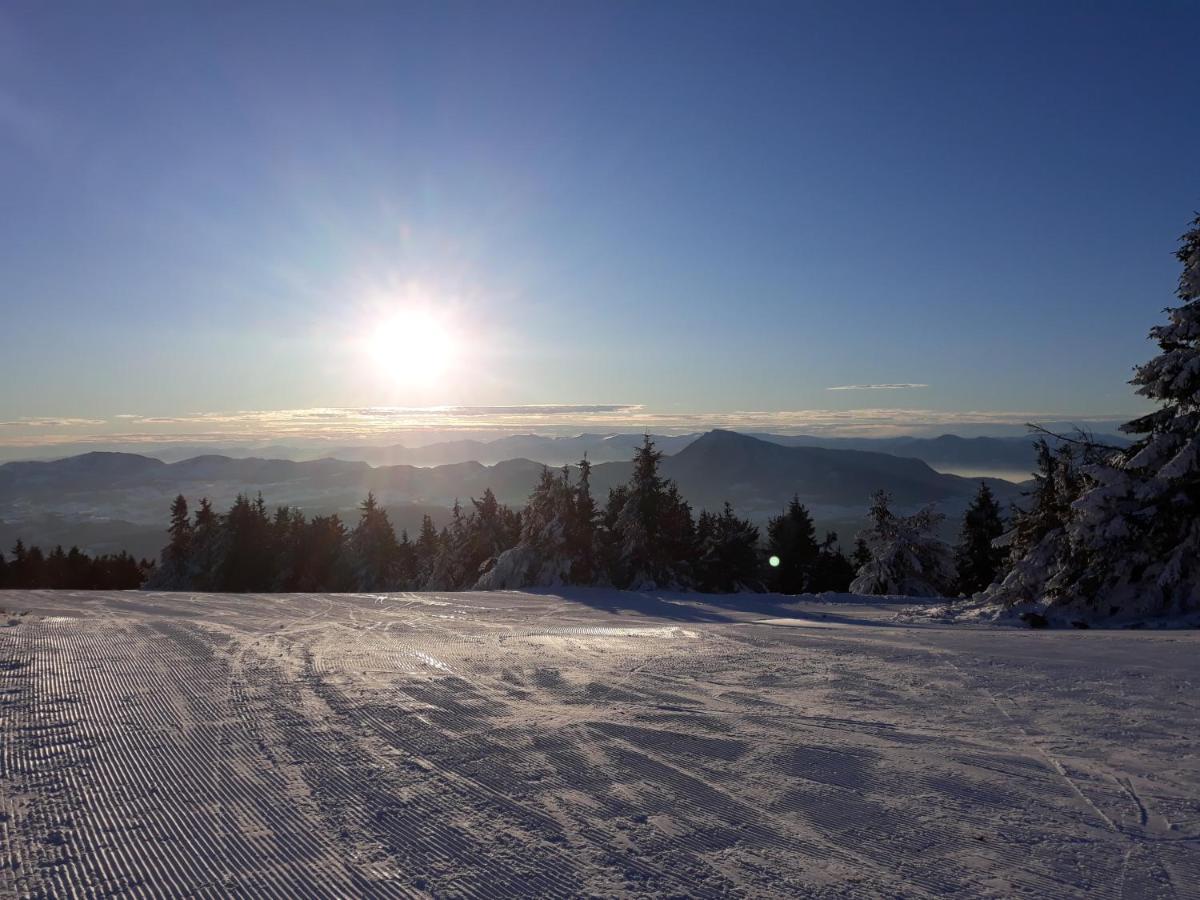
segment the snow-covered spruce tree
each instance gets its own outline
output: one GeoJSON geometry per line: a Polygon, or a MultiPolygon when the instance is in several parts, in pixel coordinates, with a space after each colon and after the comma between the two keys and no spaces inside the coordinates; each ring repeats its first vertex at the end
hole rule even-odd
{"type": "Polygon", "coordinates": [[[480,576],[473,587],[480,590],[513,589],[534,586],[559,586],[570,582],[574,559],[572,552],[572,523],[576,510],[576,492],[572,489],[566,469],[557,476],[544,467],[539,483],[535,488],[522,515],[521,540],[513,547],[500,553],[489,569],[480,576]]]}
{"type": "Polygon", "coordinates": [[[520,514],[499,503],[490,487],[486,488],[481,499],[472,498],[471,503],[474,508],[465,521],[462,566],[464,581],[463,587],[471,587],[485,570],[491,567],[498,556],[518,543],[521,536],[520,514]]]}
{"type": "Polygon", "coordinates": [[[1141,394],[1161,404],[1159,409],[1121,427],[1126,433],[1141,436],[1128,450],[1103,453],[1084,442],[1083,465],[1073,483],[1062,474],[1071,468],[1060,464],[1056,476],[1057,503],[1069,502],[1069,509],[1051,529],[1029,529],[1031,536],[1014,544],[1014,565],[1006,578],[983,593],[982,600],[995,605],[1035,604],[1096,618],[1163,615],[1200,609],[1200,215],[1183,237],[1177,257],[1183,265],[1177,294],[1183,304],[1167,310],[1168,323],[1152,329],[1150,336],[1160,345],[1160,354],[1135,370],[1132,382],[1141,394]]]}
{"type": "Polygon", "coordinates": [[[1003,548],[995,547],[995,542],[1005,531],[1000,506],[986,482],[981,482],[978,492],[964,514],[960,534],[960,542],[955,551],[960,593],[974,594],[991,584],[1000,570],[1005,554],[1003,548]]]}
{"type": "Polygon", "coordinates": [[[1176,255],[1183,267],[1177,291],[1181,305],[1166,310],[1168,322],[1152,329],[1149,336],[1159,344],[1160,354],[1136,369],[1132,382],[1140,394],[1160,404],[1160,409],[1122,426],[1122,431],[1140,437],[1130,448],[1084,469],[1091,485],[1074,503],[1068,529],[1070,553],[1064,565],[1048,582],[1046,596],[1052,605],[1085,610],[1097,616],[1166,615],[1200,609],[1200,215],[1196,216],[1176,255]]]}
{"type": "Polygon", "coordinates": [[[874,494],[870,515],[871,525],[860,534],[870,553],[870,560],[859,571],[849,588],[853,593],[926,597],[946,596],[952,592],[957,578],[951,548],[933,533],[944,516],[927,507],[911,516],[898,516],[889,509],[890,498],[884,490],[874,494]]]}
{"type": "Polygon", "coordinates": [[[1045,592],[1048,581],[1061,570],[1069,553],[1068,523],[1071,515],[1071,504],[1081,491],[1082,480],[1073,446],[1065,442],[1053,451],[1044,438],[1035,442],[1038,470],[1034,475],[1035,487],[1025,495],[1029,498],[1023,508],[1014,506],[1011,527],[997,542],[1008,548],[1008,561],[1002,576],[985,587],[981,596],[988,603],[1007,606],[1039,600],[1045,592]]]}

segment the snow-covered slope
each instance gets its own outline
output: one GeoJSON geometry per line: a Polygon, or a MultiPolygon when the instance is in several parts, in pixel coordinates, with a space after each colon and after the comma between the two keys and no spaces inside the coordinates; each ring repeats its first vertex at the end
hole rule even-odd
{"type": "Polygon", "coordinates": [[[0,619],[0,896],[208,895],[283,896],[735,896],[1185,897],[1200,883],[1200,771],[1193,758],[1200,708],[1195,689],[1200,632],[1062,631],[912,624],[894,599],[694,598],[585,590],[569,594],[213,595],[36,592],[0,594],[0,606],[30,612],[0,619]]]}

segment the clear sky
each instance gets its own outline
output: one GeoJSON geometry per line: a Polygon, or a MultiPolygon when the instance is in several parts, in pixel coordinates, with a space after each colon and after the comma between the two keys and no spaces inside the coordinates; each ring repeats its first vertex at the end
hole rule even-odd
{"type": "Polygon", "coordinates": [[[1099,417],[1141,410],[1126,383],[1130,368],[1153,351],[1144,336],[1173,298],[1177,239],[1200,204],[1197,2],[466,3],[15,3],[0,5],[0,421],[0,439],[28,439],[72,418],[135,432],[153,418],[190,422],[194,414],[323,408],[636,404],[642,413],[736,422],[738,413],[911,409],[934,415],[1099,417]]]}

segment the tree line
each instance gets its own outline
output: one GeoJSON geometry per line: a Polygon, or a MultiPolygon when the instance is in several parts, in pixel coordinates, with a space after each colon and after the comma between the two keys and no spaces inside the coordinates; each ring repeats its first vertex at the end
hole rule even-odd
{"type": "Polygon", "coordinates": [[[308,517],[300,510],[284,506],[270,511],[262,497],[241,496],[221,515],[204,499],[192,515],[182,494],[172,503],[168,543],[147,586],[159,589],[234,592],[307,592],[514,589],[537,586],[602,585],[626,589],[668,589],[707,592],[771,591],[788,594],[857,591],[881,593],[973,592],[991,582],[1001,563],[992,542],[1004,529],[999,506],[985,483],[964,519],[961,543],[940,579],[926,548],[943,546],[931,533],[939,518],[928,510],[910,518],[892,514],[882,493],[872,510],[872,525],[846,554],[834,532],[819,536],[809,511],[797,496],[761,529],[725,503],[720,510],[693,512],[673,481],[660,475],[662,455],[648,435],[635,453],[631,478],[598,503],[591,492],[589,461],[559,470],[544,469],[524,509],[514,510],[498,502],[491,489],[465,507],[455,502],[449,523],[439,530],[427,515],[416,537],[394,530],[386,511],[370,493],[359,508],[357,521],[348,525],[337,514],[308,517]],[[924,572],[921,583],[909,576],[909,567],[924,572]]]}
{"type": "Polygon", "coordinates": [[[575,469],[544,470],[525,507],[516,511],[499,502],[490,488],[466,507],[456,502],[448,523],[439,530],[427,514],[416,536],[394,530],[386,511],[370,493],[359,508],[357,522],[346,523],[336,514],[307,517],[302,510],[284,506],[270,511],[262,497],[239,496],[228,511],[219,514],[205,498],[192,512],[185,496],[177,496],[170,509],[169,540],[146,586],[157,589],[235,592],[309,592],[484,589],[571,585],[606,585],[630,589],[670,589],[724,592],[747,590],[846,590],[855,570],[832,532],[819,541],[807,510],[797,500],[768,524],[765,543],[757,526],[736,514],[730,505],[695,515],[672,481],[660,475],[661,454],[648,435],[636,452],[631,481],[610,491],[605,503],[597,503],[590,489],[590,463],[584,458],[575,469]],[[771,556],[782,562],[776,568],[767,564],[771,556]]]}
{"type": "MultiPolygon", "coordinates": [[[[170,509],[169,538],[158,564],[122,553],[92,557],[73,546],[68,553],[59,546],[47,554],[18,540],[8,559],[0,552],[0,588],[151,589],[232,592],[321,592],[491,589],[571,585],[605,585],[628,589],[671,589],[709,592],[770,591],[789,594],[850,591],[930,595],[975,591],[987,586],[1002,568],[1004,554],[991,544],[1005,529],[998,505],[985,483],[966,516],[952,574],[938,581],[929,548],[945,548],[932,532],[939,518],[929,510],[907,518],[891,513],[885,493],[876,495],[871,524],[847,556],[833,531],[820,538],[807,507],[796,497],[766,525],[765,534],[726,503],[720,511],[694,514],[673,481],[659,475],[662,454],[647,435],[636,453],[630,482],[611,490],[602,507],[591,495],[589,461],[580,461],[574,481],[570,469],[544,470],[524,509],[515,511],[498,502],[490,488],[467,509],[455,502],[449,524],[439,530],[427,514],[415,539],[402,529],[398,537],[385,510],[370,493],[359,508],[357,522],[348,527],[337,514],[307,517],[301,509],[283,506],[270,512],[262,496],[239,495],[229,510],[219,514],[205,498],[192,513],[183,494],[176,497],[170,509]]],[[[1028,521],[1045,522],[1056,495],[1047,479],[1028,521]]],[[[1028,524],[1021,534],[1037,535],[1039,526],[1028,524]]]]}
{"type": "Polygon", "coordinates": [[[147,560],[138,560],[125,552],[92,556],[72,546],[68,552],[59,545],[46,554],[39,546],[27,546],[18,538],[8,557],[0,551],[0,589],[65,589],[88,590],[126,590],[139,588],[154,569],[154,562],[147,560]]]}

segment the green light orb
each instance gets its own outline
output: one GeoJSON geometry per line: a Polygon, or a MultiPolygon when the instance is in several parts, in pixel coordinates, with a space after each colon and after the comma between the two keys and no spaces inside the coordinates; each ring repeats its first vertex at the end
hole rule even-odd
{"type": "Polygon", "coordinates": [[[772,567],[777,567],[780,565],[781,561],[779,557],[775,555],[769,557],[768,563],[772,567]]]}

